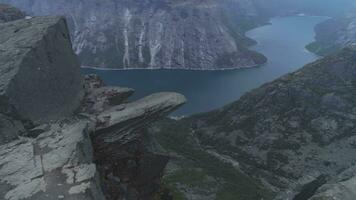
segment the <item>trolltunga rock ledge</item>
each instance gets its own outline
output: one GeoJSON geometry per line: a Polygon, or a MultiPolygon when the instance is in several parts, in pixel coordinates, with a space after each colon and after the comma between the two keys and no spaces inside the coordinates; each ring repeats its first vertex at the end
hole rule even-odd
{"type": "Polygon", "coordinates": [[[77,59],[72,50],[69,36],[65,20],[59,17],[40,17],[38,18],[18,20],[0,24],[0,199],[9,200],[47,200],[51,199],[78,200],[95,200],[152,199],[159,189],[161,174],[169,158],[164,155],[158,155],[145,148],[143,141],[146,126],[169,113],[185,103],[186,99],[178,93],[158,93],[128,104],[127,99],[135,90],[128,88],[105,86],[98,76],[94,75],[85,76],[83,83],[77,59]],[[120,139],[105,142],[107,138],[120,139]]]}

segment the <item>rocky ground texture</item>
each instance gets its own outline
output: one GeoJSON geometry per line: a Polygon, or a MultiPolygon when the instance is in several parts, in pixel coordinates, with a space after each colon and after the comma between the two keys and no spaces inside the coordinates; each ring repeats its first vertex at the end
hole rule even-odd
{"type": "Polygon", "coordinates": [[[127,98],[133,93],[133,89],[105,86],[97,75],[90,75],[83,78],[80,74],[80,66],[72,49],[66,20],[60,17],[37,17],[30,19],[22,19],[0,24],[0,163],[0,199],[9,200],[20,200],[24,199],[35,200],[62,199],[74,200],[127,199],[154,199],[159,189],[162,172],[168,160],[167,156],[150,152],[143,143],[146,126],[182,105],[186,101],[183,95],[175,93],[157,93],[133,102],[128,102],[127,98]]]}

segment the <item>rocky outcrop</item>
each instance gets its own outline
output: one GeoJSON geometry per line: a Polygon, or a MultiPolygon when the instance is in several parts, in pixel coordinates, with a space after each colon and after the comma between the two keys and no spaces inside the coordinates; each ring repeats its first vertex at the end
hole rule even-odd
{"type": "Polygon", "coordinates": [[[348,169],[337,176],[332,178],[330,182],[326,184],[321,187],[315,192],[316,194],[312,196],[311,200],[351,200],[355,198],[356,197],[355,188],[356,187],[355,183],[355,166],[353,166],[348,169]]]}
{"type": "Polygon", "coordinates": [[[25,18],[25,13],[24,13],[18,9],[4,4],[0,4],[0,23],[5,22],[11,21],[19,19],[25,18]]]}
{"type": "Polygon", "coordinates": [[[30,1],[1,0],[0,2],[16,6],[33,15],[50,15],[54,14],[65,15],[70,23],[75,51],[81,59],[83,65],[88,66],[112,68],[168,68],[191,69],[215,69],[252,67],[266,62],[266,58],[258,53],[249,51],[246,47],[247,39],[244,35],[244,31],[255,26],[260,21],[252,1],[238,0],[229,0],[222,2],[213,0],[209,1],[183,0],[178,1],[162,0],[136,0],[132,1],[120,0],[99,1],[95,0],[81,1],[58,1],[42,0],[30,1]],[[232,11],[232,7],[237,9],[232,11]],[[236,26],[234,21],[238,22],[236,26]]]}
{"type": "Polygon", "coordinates": [[[79,71],[79,65],[73,52],[65,20],[59,17],[38,17],[0,24],[0,51],[5,53],[0,55],[1,98],[0,129],[0,199],[9,200],[41,200],[54,199],[81,200],[153,199],[159,189],[162,172],[168,160],[167,156],[150,152],[142,141],[145,134],[146,126],[182,105],[186,100],[182,95],[174,93],[158,93],[128,104],[127,99],[133,92],[132,88],[106,87],[97,75],[86,76],[83,83],[79,71]]]}
{"type": "Polygon", "coordinates": [[[27,125],[43,123],[58,119],[72,114],[79,106],[82,96],[82,79],[80,74],[79,63],[74,53],[71,48],[71,43],[65,20],[56,16],[52,18],[40,17],[35,19],[21,20],[0,24],[1,33],[0,38],[0,103],[0,113],[28,123],[27,125]]]}
{"type": "MultiPolygon", "coordinates": [[[[214,152],[233,163],[237,161],[239,170],[262,182],[264,187],[276,194],[275,199],[308,199],[315,195],[314,199],[332,198],[339,199],[356,199],[353,191],[355,174],[351,167],[355,164],[355,123],[356,115],[355,111],[356,71],[355,59],[356,55],[356,46],[351,46],[336,54],[312,63],[293,73],[289,74],[250,92],[242,97],[238,101],[212,112],[191,117],[177,122],[178,132],[188,131],[187,135],[192,135],[205,152],[214,152]]],[[[176,143],[175,151],[179,152],[181,148],[176,143]]],[[[162,142],[167,143],[167,138],[162,142]]],[[[187,148],[182,148],[182,153],[187,148]]]]}
{"type": "MultiPolygon", "coordinates": [[[[106,94],[104,98],[96,99],[96,103],[91,105],[92,117],[96,123],[95,127],[95,131],[92,137],[94,151],[95,161],[101,176],[103,190],[107,199],[143,199],[148,200],[153,198],[160,187],[160,179],[168,160],[167,156],[148,151],[145,147],[144,140],[146,133],[145,128],[153,122],[163,117],[183,104],[186,100],[184,96],[174,93],[156,93],[131,103],[125,103],[125,101],[132,92],[132,89],[116,87],[105,87],[97,76],[91,74],[86,80],[87,95],[84,102],[92,102],[93,96],[97,96],[97,94],[106,94]],[[111,100],[115,99],[114,104],[111,100]],[[111,102],[110,107],[107,105],[111,102]]],[[[87,110],[88,104],[85,104],[84,110],[87,110]]]]}

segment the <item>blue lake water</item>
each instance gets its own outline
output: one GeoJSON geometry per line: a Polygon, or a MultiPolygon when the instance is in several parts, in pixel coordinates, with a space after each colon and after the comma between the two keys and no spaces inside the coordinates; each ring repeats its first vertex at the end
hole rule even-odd
{"type": "Polygon", "coordinates": [[[273,18],[270,25],[264,26],[251,30],[246,35],[259,43],[251,48],[263,54],[269,59],[267,64],[257,68],[221,71],[199,71],[177,70],[109,70],[82,69],[84,74],[95,73],[100,75],[107,85],[113,85],[130,87],[136,90],[135,95],[131,98],[135,99],[140,98],[151,93],[163,91],[174,91],[184,94],[188,100],[187,104],[174,113],[174,115],[188,115],[212,110],[236,100],[246,92],[261,85],[262,84],[273,80],[284,74],[297,70],[307,63],[317,59],[317,56],[305,50],[305,46],[314,40],[314,29],[315,25],[327,19],[326,17],[306,16],[293,16],[289,17],[273,18]]]}

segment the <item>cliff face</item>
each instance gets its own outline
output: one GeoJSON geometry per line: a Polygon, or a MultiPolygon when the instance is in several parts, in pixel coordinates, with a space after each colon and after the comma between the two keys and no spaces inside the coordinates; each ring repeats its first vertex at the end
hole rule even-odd
{"type": "Polygon", "coordinates": [[[54,120],[71,115],[79,105],[83,93],[82,90],[81,79],[78,60],[72,50],[67,28],[64,19],[54,18],[39,18],[36,20],[19,20],[12,22],[4,23],[0,23],[1,30],[0,41],[0,80],[0,99],[1,103],[0,107],[1,123],[1,144],[22,135],[26,134],[24,129],[30,129],[36,125],[54,120]]]}
{"type": "Polygon", "coordinates": [[[75,51],[81,59],[83,65],[88,66],[116,68],[160,68],[205,69],[238,68],[255,66],[263,63],[267,60],[260,54],[246,50],[246,38],[243,33],[245,28],[252,28],[257,16],[256,9],[251,1],[241,0],[230,0],[222,2],[213,1],[179,0],[181,1],[158,0],[131,1],[119,0],[99,1],[95,0],[83,1],[27,1],[1,0],[2,3],[8,3],[18,7],[32,15],[48,15],[58,14],[66,16],[70,25],[75,51]],[[234,22],[241,23],[241,27],[231,26],[234,22]],[[227,13],[239,13],[227,15],[227,13]],[[235,8],[232,12],[230,8],[235,8]]]}
{"type": "Polygon", "coordinates": [[[78,60],[71,49],[71,42],[65,20],[56,18],[39,18],[36,20],[23,20],[1,24],[0,25],[2,31],[0,38],[1,49],[0,62],[1,67],[0,82],[1,111],[5,111],[10,107],[13,109],[7,114],[19,116],[23,120],[28,120],[34,123],[46,122],[70,115],[79,105],[81,98],[80,91],[82,91],[81,78],[78,60]],[[31,89],[36,87],[36,90],[31,89]]]}
{"type": "Polygon", "coordinates": [[[36,17],[31,19],[23,19],[0,24],[0,102],[0,199],[9,200],[43,200],[52,199],[83,200],[152,199],[156,196],[159,189],[162,172],[168,160],[167,156],[151,152],[143,143],[146,128],[149,124],[174,110],[186,101],[183,95],[172,93],[157,93],[137,101],[129,103],[127,99],[133,92],[131,88],[111,87],[105,86],[98,76],[92,75],[82,78],[79,72],[79,64],[72,49],[65,19],[58,17],[36,17]]]}
{"type": "MultiPolygon", "coordinates": [[[[172,142],[168,137],[158,133],[160,144],[171,152],[175,152],[177,161],[167,173],[168,181],[180,191],[185,191],[186,183],[183,178],[173,179],[177,169],[193,169],[202,172],[202,177],[208,177],[212,180],[222,178],[221,171],[234,167],[260,183],[260,188],[250,184],[253,191],[261,196],[251,196],[247,199],[261,199],[262,194],[261,187],[275,194],[274,199],[309,199],[314,195],[313,199],[352,199],[356,197],[353,191],[354,185],[355,142],[356,96],[356,63],[356,46],[351,46],[336,54],[310,64],[300,70],[282,77],[248,93],[239,100],[218,110],[208,113],[195,116],[175,122],[165,122],[166,125],[157,125],[155,132],[160,129],[164,130],[173,124],[178,128],[169,132],[174,141],[181,141],[180,145],[172,142]],[[204,152],[222,163],[231,165],[219,170],[215,169],[213,174],[203,163],[210,163],[206,161],[195,159],[194,155],[197,150],[204,152]],[[179,140],[178,134],[185,134],[190,141],[179,140]],[[197,164],[193,165],[181,164],[189,161],[197,164]]],[[[202,194],[196,188],[188,194],[202,194]]],[[[247,194],[252,195],[249,190],[239,188],[247,194]]],[[[250,182],[248,177],[244,177],[245,182],[250,182]]],[[[268,196],[263,199],[272,199],[273,196],[268,196]]],[[[215,194],[210,188],[209,193],[215,194]]],[[[225,175],[224,180],[229,180],[225,175]]]]}

